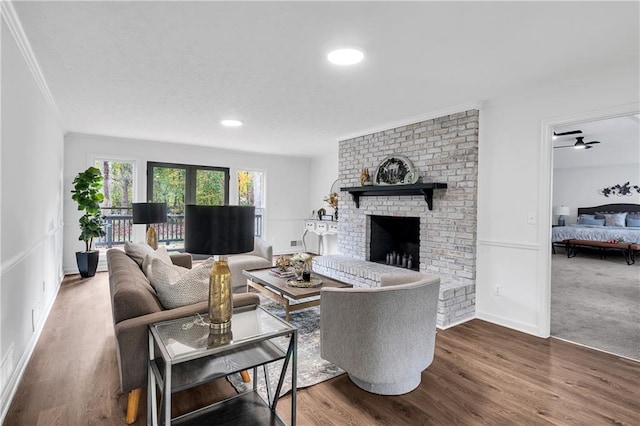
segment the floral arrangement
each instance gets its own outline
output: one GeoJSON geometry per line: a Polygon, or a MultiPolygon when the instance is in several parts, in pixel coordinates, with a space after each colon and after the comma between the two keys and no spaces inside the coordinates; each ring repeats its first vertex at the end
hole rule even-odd
{"type": "Polygon", "coordinates": [[[337,210],[338,206],[338,194],[335,192],[331,192],[328,196],[324,198],[324,201],[331,207],[336,210],[337,210]]]}
{"type": "Polygon", "coordinates": [[[338,217],[338,194],[335,192],[331,192],[328,196],[324,198],[324,200],[328,205],[334,209],[334,216],[337,221],[338,217]]]}
{"type": "Polygon", "coordinates": [[[306,253],[295,253],[290,259],[291,264],[294,265],[298,264],[299,265],[303,265],[310,266],[311,261],[312,257],[310,254],[306,253]]]}

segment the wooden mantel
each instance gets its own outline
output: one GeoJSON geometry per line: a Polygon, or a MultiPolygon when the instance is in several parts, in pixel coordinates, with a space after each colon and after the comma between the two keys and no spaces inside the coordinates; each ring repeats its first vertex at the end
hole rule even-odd
{"type": "Polygon", "coordinates": [[[447,189],[447,183],[417,183],[415,184],[387,185],[375,185],[355,187],[344,187],[339,189],[350,193],[357,208],[359,208],[359,203],[360,197],[367,196],[404,196],[423,195],[430,211],[433,207],[433,189],[447,189]]]}

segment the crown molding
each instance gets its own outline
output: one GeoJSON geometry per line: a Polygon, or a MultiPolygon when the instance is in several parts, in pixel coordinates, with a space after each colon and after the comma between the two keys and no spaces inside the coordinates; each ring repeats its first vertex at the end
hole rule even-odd
{"type": "Polygon", "coordinates": [[[363,130],[353,134],[347,135],[337,138],[338,141],[342,141],[391,129],[419,122],[437,118],[473,109],[481,110],[483,103],[482,101],[475,101],[430,112],[425,114],[409,117],[398,121],[380,125],[369,129],[363,130]]]}
{"type": "Polygon", "coordinates": [[[52,110],[56,117],[60,116],[55,100],[51,92],[26,35],[11,1],[0,0],[0,13],[3,19],[11,33],[15,41],[43,96],[45,100],[52,110]]]}

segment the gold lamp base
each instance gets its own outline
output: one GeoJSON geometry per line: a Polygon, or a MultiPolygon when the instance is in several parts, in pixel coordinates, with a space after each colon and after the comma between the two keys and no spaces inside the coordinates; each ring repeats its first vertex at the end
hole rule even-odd
{"type": "Polygon", "coordinates": [[[155,250],[157,250],[158,246],[157,234],[155,228],[151,225],[150,225],[147,231],[146,236],[146,240],[147,244],[153,248],[155,250]]]}
{"type": "Polygon", "coordinates": [[[221,256],[215,261],[210,273],[209,292],[209,311],[210,327],[212,331],[223,333],[227,332],[231,329],[232,303],[232,298],[231,275],[226,258],[221,256]]]}

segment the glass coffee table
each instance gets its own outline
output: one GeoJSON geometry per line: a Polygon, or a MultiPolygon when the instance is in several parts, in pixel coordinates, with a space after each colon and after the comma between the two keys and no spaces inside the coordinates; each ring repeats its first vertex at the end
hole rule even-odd
{"type": "MultiPolygon", "coordinates": [[[[149,361],[147,414],[148,424],[157,425],[160,419],[160,424],[189,425],[216,424],[258,424],[285,425],[284,420],[275,412],[288,365],[291,364],[291,383],[296,384],[297,351],[297,328],[271,314],[259,306],[254,305],[234,310],[231,322],[231,331],[227,333],[210,332],[207,313],[156,323],[149,326],[149,361]],[[253,369],[253,389],[179,417],[171,419],[171,396],[175,392],[190,388],[246,369],[253,369]],[[284,359],[277,387],[273,393],[269,386],[267,364],[284,359]],[[263,368],[267,396],[266,401],[257,391],[258,366],[263,368]],[[272,340],[281,336],[290,336],[288,347],[285,351],[272,340]],[[159,390],[161,411],[158,414],[157,395],[159,390]]],[[[296,386],[291,387],[291,425],[296,424],[296,386]]]]}
{"type": "Polygon", "coordinates": [[[321,288],[334,287],[340,288],[351,287],[353,285],[338,281],[312,272],[312,278],[319,281],[321,285],[306,288],[302,287],[294,287],[288,284],[288,279],[280,278],[271,274],[271,268],[260,268],[262,269],[244,270],[243,273],[247,278],[247,292],[252,288],[256,290],[282,305],[285,309],[285,321],[289,321],[290,316],[290,312],[320,305],[321,288]],[[290,303],[304,299],[306,300],[298,303],[290,303]]]}

